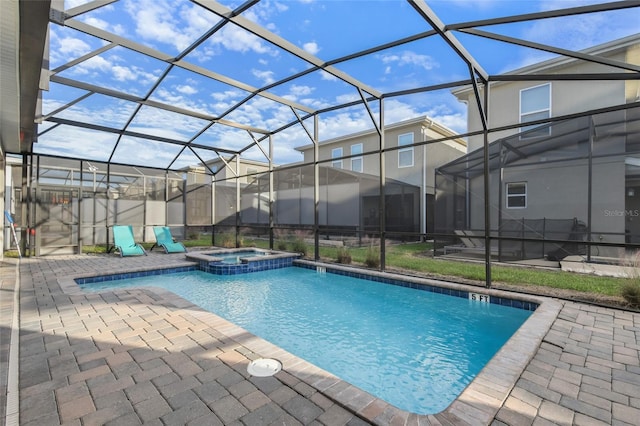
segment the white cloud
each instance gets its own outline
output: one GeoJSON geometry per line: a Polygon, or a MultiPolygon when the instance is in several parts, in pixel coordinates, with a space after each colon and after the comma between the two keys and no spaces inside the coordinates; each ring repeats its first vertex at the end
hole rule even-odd
{"type": "Polygon", "coordinates": [[[452,96],[445,99],[438,99],[433,103],[428,106],[426,110],[421,111],[421,115],[426,115],[441,124],[453,130],[458,133],[465,133],[467,130],[467,113],[466,106],[456,100],[455,101],[452,96]]]}
{"type": "Polygon", "coordinates": [[[118,145],[114,153],[113,161],[118,162],[124,162],[135,165],[142,165],[156,167],[167,167],[179,152],[180,147],[175,145],[125,136],[118,145]]]}
{"type": "Polygon", "coordinates": [[[198,91],[195,87],[188,85],[179,85],[175,87],[177,91],[186,95],[192,95],[198,93],[198,91]]]}
{"type": "MultiPolygon", "coordinates": [[[[135,109],[135,103],[119,100],[103,105],[95,105],[82,102],[61,111],[55,116],[81,122],[87,122],[118,128],[125,124],[135,109]]],[[[59,100],[45,97],[43,100],[43,113],[47,114],[64,106],[66,102],[59,100]]]]}
{"type": "Polygon", "coordinates": [[[122,66],[117,65],[112,68],[112,72],[115,79],[119,81],[136,81],[137,77],[136,73],[131,70],[130,68],[122,66]]]}
{"type": "Polygon", "coordinates": [[[127,31],[126,27],[120,24],[117,24],[113,26],[113,32],[118,35],[123,37],[127,35],[127,31]]]}
{"type": "Polygon", "coordinates": [[[89,17],[84,21],[88,24],[103,30],[108,30],[109,26],[108,22],[105,21],[94,17],[89,17]]]}
{"type": "Polygon", "coordinates": [[[182,4],[164,0],[131,0],[126,3],[126,9],[136,24],[135,31],[137,35],[150,42],[158,42],[170,45],[181,51],[187,47],[199,36],[217,21],[211,14],[203,12],[202,7],[182,3],[182,4]]]}
{"type": "Polygon", "coordinates": [[[101,56],[94,56],[79,64],[75,67],[73,69],[81,73],[85,73],[95,71],[107,72],[112,68],[112,64],[103,57],[101,56]]]}
{"type": "Polygon", "coordinates": [[[69,126],[60,126],[39,137],[39,143],[34,144],[34,152],[43,154],[64,155],[74,158],[79,158],[104,161],[108,160],[110,154],[116,141],[117,135],[109,133],[95,131],[69,126]],[[82,140],[82,144],[77,142],[82,140]]]}
{"type": "Polygon", "coordinates": [[[316,42],[308,42],[303,44],[303,49],[307,52],[313,55],[315,55],[319,52],[320,48],[316,42]]]}
{"type": "Polygon", "coordinates": [[[439,66],[438,62],[433,58],[428,55],[416,54],[418,53],[406,50],[399,53],[393,54],[388,54],[380,55],[381,61],[385,64],[396,64],[400,66],[409,65],[417,66],[426,70],[431,70],[439,66]]]}
{"type": "MultiPolygon", "coordinates": [[[[580,50],[637,33],[640,16],[636,10],[617,10],[619,11],[601,12],[532,21],[526,25],[520,26],[520,32],[514,35],[520,38],[555,47],[572,50],[580,50]]],[[[500,71],[504,72],[546,60],[556,55],[531,49],[521,49],[518,55],[512,55],[510,63],[505,64],[500,71]]],[[[594,2],[583,0],[549,0],[538,3],[540,11],[554,10],[591,4],[594,2]]]]}
{"type": "Polygon", "coordinates": [[[222,47],[228,50],[245,53],[248,52],[252,52],[260,54],[277,55],[277,51],[266,44],[258,37],[232,24],[228,24],[220,31],[215,34],[210,38],[210,42],[216,46],[222,47]]]}
{"type": "Polygon", "coordinates": [[[300,85],[294,85],[296,84],[292,85],[290,89],[290,93],[296,97],[303,96],[311,94],[314,90],[312,87],[308,86],[300,85]]]}
{"type": "Polygon", "coordinates": [[[254,69],[253,68],[252,73],[255,77],[259,79],[266,85],[273,83],[275,80],[273,71],[263,70],[258,70],[254,69]]]}
{"type": "Polygon", "coordinates": [[[322,80],[331,81],[338,81],[339,79],[335,76],[334,75],[323,70],[320,72],[320,76],[322,80]]]}
{"type": "Polygon", "coordinates": [[[65,10],[71,9],[76,7],[87,3],[87,0],[64,0],[64,6],[65,10]]]}
{"type": "Polygon", "coordinates": [[[237,99],[242,95],[239,91],[235,90],[226,90],[228,91],[220,92],[212,92],[211,95],[214,99],[218,101],[231,100],[237,99]]]}
{"type": "MultiPolygon", "coordinates": [[[[206,105],[201,104],[197,99],[183,96],[186,93],[178,91],[175,93],[165,89],[158,89],[154,94],[154,98],[164,103],[180,108],[206,114],[210,113],[207,109],[206,105]]],[[[161,114],[160,110],[157,114],[161,114]]]]}
{"type": "Polygon", "coordinates": [[[91,49],[89,45],[85,42],[77,38],[67,37],[58,40],[59,46],[57,51],[68,55],[72,55],[76,57],[88,53],[91,49]]]}
{"type": "MultiPolygon", "coordinates": [[[[130,130],[171,139],[184,141],[189,139],[206,125],[206,121],[188,116],[154,108],[143,107],[136,115],[129,128],[130,130]]],[[[182,105],[174,105],[179,107],[182,105]]]]}
{"type": "Polygon", "coordinates": [[[355,101],[361,99],[359,95],[356,93],[347,93],[349,94],[344,94],[336,96],[336,102],[339,104],[343,104],[355,101]]]}

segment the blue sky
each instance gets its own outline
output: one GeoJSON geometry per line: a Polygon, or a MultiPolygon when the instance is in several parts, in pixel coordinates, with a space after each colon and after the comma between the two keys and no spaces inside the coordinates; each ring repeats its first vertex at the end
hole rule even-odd
{"type": "MultiPolygon", "coordinates": [[[[248,9],[241,15],[322,61],[329,61],[431,29],[407,1],[329,0],[276,1],[266,0],[248,9]]],[[[116,47],[56,73],[56,77],[97,85],[114,91],[140,97],[149,96],[148,100],[218,118],[250,93],[181,67],[173,67],[165,79],[153,87],[167,69],[166,63],[123,47],[116,47]]],[[[175,58],[219,22],[221,18],[197,4],[184,0],[122,0],[75,18],[84,23],[175,58]]],[[[134,117],[135,103],[95,93],[54,115],[56,117],[127,130],[206,146],[242,149],[254,141],[245,130],[219,125],[207,127],[208,121],[144,105],[134,117]]],[[[310,68],[306,61],[230,23],[183,57],[192,69],[216,73],[250,88],[262,88],[310,68]]],[[[437,36],[421,40],[335,65],[337,70],[348,74],[372,90],[385,93],[467,79],[467,67],[437,36]]],[[[567,49],[582,49],[637,33],[640,20],[638,8],[611,12],[493,26],[484,30],[567,49]]],[[[586,5],[593,1],[449,0],[426,2],[445,24],[586,5]]],[[[304,116],[303,108],[320,109],[359,99],[358,90],[329,73],[320,70],[271,88],[267,92],[300,106],[297,114],[304,116]]],[[[385,120],[387,124],[425,115],[458,132],[466,131],[466,110],[447,90],[385,99],[385,120]]],[[[107,161],[116,144],[117,135],[62,125],[41,135],[35,151],[98,161],[107,161]]],[[[456,33],[461,43],[490,74],[498,74],[552,57],[547,53],[456,33]]],[[[180,167],[200,161],[190,151],[162,142],[127,135],[116,147],[112,161],[157,167],[180,167]]],[[[290,107],[258,95],[223,117],[232,122],[272,131],[297,119],[290,107]]],[[[53,70],[106,45],[105,41],[68,27],[51,24],[49,68],[53,70]]],[[[319,126],[320,141],[373,128],[367,110],[360,105],[321,115],[319,126]]],[[[301,126],[295,126],[274,136],[275,162],[281,164],[303,160],[294,147],[311,143],[301,126]]],[[[85,95],[87,91],[52,82],[43,97],[43,114],[48,114],[85,95]]],[[[255,147],[246,152],[247,158],[265,160],[263,154],[255,147]]],[[[67,11],[87,2],[65,0],[67,11]]],[[[195,149],[205,161],[216,154],[195,149]]],[[[222,1],[221,5],[233,9],[243,3],[222,1]]],[[[313,131],[312,121],[306,120],[307,129],[313,131]]],[[[376,115],[378,106],[371,104],[376,115]]],[[[51,125],[43,123],[42,131],[51,125]]]]}

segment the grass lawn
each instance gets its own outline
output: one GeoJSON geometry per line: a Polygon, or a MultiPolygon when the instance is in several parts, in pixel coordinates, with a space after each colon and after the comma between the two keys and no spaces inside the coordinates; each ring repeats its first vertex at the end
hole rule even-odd
{"type": "MultiPolygon", "coordinates": [[[[552,271],[516,266],[512,267],[492,265],[492,282],[515,285],[522,287],[544,287],[610,296],[618,296],[622,285],[628,281],[626,279],[580,274],[563,271],[552,271]]],[[[402,269],[412,272],[436,276],[478,281],[485,281],[485,263],[477,263],[437,259],[425,254],[432,247],[429,243],[390,245],[386,251],[386,267],[402,269]]],[[[364,263],[367,248],[349,249],[355,264],[364,263]]],[[[321,258],[335,259],[337,249],[321,248],[321,258]]]]}
{"type": "MultiPolygon", "coordinates": [[[[549,294],[551,290],[593,295],[594,300],[601,296],[619,298],[623,287],[629,283],[629,279],[596,276],[560,271],[551,271],[527,267],[492,265],[492,282],[495,287],[510,288],[537,293],[549,294]]],[[[435,258],[427,254],[431,247],[431,243],[409,243],[388,246],[386,250],[386,268],[390,271],[398,271],[410,274],[435,277],[453,281],[458,280],[468,280],[483,283],[485,276],[485,267],[484,263],[443,260],[435,258]]],[[[369,247],[347,248],[354,266],[365,266],[369,247]]],[[[336,262],[340,248],[320,247],[320,260],[328,262],[336,262]]],[[[206,247],[211,245],[211,236],[206,236],[201,239],[183,241],[187,247],[206,247]]],[[[84,246],[83,253],[106,253],[106,245],[84,246]]],[[[242,245],[268,248],[268,241],[245,239],[242,245]]],[[[306,245],[308,258],[313,258],[313,245],[306,245]]],[[[276,249],[281,248],[286,243],[278,241],[273,245],[276,249]]],[[[9,257],[17,257],[17,252],[8,251],[4,254],[9,257]]],[[[291,242],[286,242],[288,251],[296,251],[291,242]]],[[[153,243],[143,243],[144,248],[149,250],[153,243]]]]}

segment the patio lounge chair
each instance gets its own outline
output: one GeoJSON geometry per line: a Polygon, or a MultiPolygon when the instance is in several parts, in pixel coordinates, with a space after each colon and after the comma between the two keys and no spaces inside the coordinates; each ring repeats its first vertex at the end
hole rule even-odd
{"type": "Polygon", "coordinates": [[[462,244],[453,245],[444,247],[444,255],[452,252],[469,251],[476,251],[479,253],[484,252],[484,242],[479,235],[474,235],[473,231],[454,230],[454,232],[462,244]]]}
{"type": "Polygon", "coordinates": [[[166,253],[178,253],[187,251],[185,246],[180,242],[176,242],[172,235],[169,227],[163,226],[154,226],[153,229],[156,239],[156,243],[152,246],[151,251],[155,246],[159,246],[163,247],[166,253]]]}
{"type": "Polygon", "coordinates": [[[121,257],[136,255],[148,255],[141,245],[135,242],[132,227],[131,225],[114,225],[112,228],[113,231],[114,243],[115,248],[119,251],[121,257]]]}
{"type": "MultiPolygon", "coordinates": [[[[462,244],[446,246],[444,248],[444,254],[448,254],[460,252],[479,254],[485,254],[485,244],[483,232],[479,231],[465,230],[455,230],[454,232],[462,244]]],[[[499,244],[497,240],[493,240],[490,249],[491,255],[499,255],[501,251],[503,256],[512,257],[517,257],[521,254],[520,247],[521,243],[518,241],[506,241],[502,243],[502,247],[499,247],[499,244]]]]}

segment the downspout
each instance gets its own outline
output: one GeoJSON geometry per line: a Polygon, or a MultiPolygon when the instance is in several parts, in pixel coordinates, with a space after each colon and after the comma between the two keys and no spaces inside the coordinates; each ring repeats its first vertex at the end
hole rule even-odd
{"type": "MultiPolygon", "coordinates": [[[[427,142],[423,146],[423,159],[422,174],[421,203],[420,201],[421,209],[420,215],[421,219],[420,231],[423,236],[423,240],[427,240],[427,201],[426,203],[427,189],[427,142]]],[[[426,142],[428,137],[427,134],[428,130],[432,127],[434,121],[430,118],[428,118],[429,122],[427,126],[422,126],[421,130],[423,137],[423,141],[426,142]]]]}
{"type": "MultiPolygon", "coordinates": [[[[314,117],[313,155],[314,191],[314,258],[316,262],[320,260],[319,232],[320,202],[320,188],[319,157],[319,119],[316,113],[314,117]]],[[[325,222],[328,226],[328,217],[325,222]]],[[[326,207],[327,215],[329,209],[326,207]]]]}
{"type": "Polygon", "coordinates": [[[379,116],[380,126],[379,140],[380,145],[379,156],[380,180],[380,186],[379,190],[380,196],[379,206],[380,212],[379,216],[380,236],[380,270],[384,271],[386,268],[386,187],[385,140],[384,113],[384,104],[383,99],[380,99],[380,112],[379,116]]]}
{"type": "Polygon", "coordinates": [[[22,159],[22,169],[21,198],[22,196],[21,205],[21,222],[20,224],[21,228],[20,243],[21,253],[26,253],[28,233],[27,229],[28,223],[28,210],[29,190],[28,167],[29,169],[28,154],[23,152],[22,159]]]}
{"type": "Polygon", "coordinates": [[[269,203],[268,213],[269,229],[269,248],[272,249],[274,248],[274,228],[275,224],[274,217],[274,209],[275,205],[274,200],[274,181],[273,158],[274,151],[273,136],[269,135],[269,175],[268,189],[269,193],[268,197],[269,203]]]}
{"type": "Polygon", "coordinates": [[[239,176],[240,172],[240,155],[236,154],[235,159],[235,172],[236,192],[235,215],[235,246],[236,248],[240,247],[240,235],[239,237],[240,229],[240,223],[241,201],[240,180],[239,176]]]}

